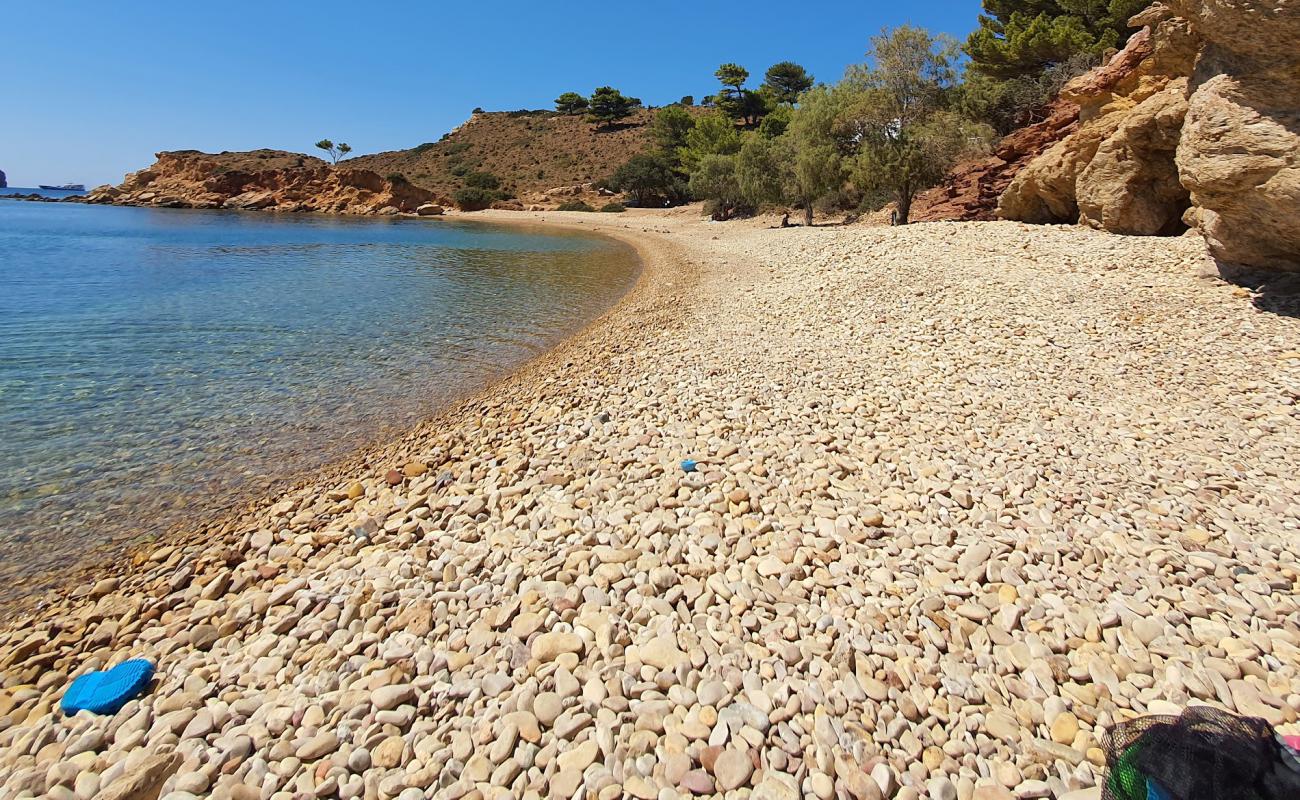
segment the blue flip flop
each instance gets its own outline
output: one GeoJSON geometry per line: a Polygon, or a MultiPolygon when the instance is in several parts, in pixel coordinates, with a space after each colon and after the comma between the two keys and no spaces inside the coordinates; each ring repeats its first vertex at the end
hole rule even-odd
{"type": "Polygon", "coordinates": [[[97,714],[107,715],[114,714],[146,687],[154,672],[154,665],[146,659],[130,659],[108,670],[95,671],[76,678],[63,695],[60,705],[65,715],[73,715],[82,709],[97,714]]]}

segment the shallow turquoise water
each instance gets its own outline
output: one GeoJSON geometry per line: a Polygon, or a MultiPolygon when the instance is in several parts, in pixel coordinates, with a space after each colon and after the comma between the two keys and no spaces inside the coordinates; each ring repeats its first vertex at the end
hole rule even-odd
{"type": "Polygon", "coordinates": [[[62,205],[0,200],[0,489],[0,577],[13,570],[35,572],[105,541],[156,533],[217,501],[340,457],[384,431],[409,427],[437,410],[440,403],[541,352],[613,303],[634,281],[635,259],[629,249],[600,239],[443,221],[346,218],[62,205]]]}

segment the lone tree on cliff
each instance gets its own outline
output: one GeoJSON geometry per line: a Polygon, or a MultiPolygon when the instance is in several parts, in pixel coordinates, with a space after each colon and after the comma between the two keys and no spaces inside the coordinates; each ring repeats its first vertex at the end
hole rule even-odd
{"type": "Polygon", "coordinates": [[[605,86],[598,88],[593,92],[589,101],[589,108],[588,119],[597,123],[598,128],[602,126],[609,127],[618,120],[625,118],[631,114],[633,110],[641,105],[640,99],[623,95],[620,91],[612,87],[605,86]]]}
{"type": "Polygon", "coordinates": [[[315,147],[324,151],[331,157],[332,163],[337,164],[340,158],[346,157],[352,150],[349,144],[345,143],[340,143],[336,145],[329,139],[323,139],[315,143],[315,147]]]}
{"type": "Polygon", "coordinates": [[[566,115],[573,115],[583,112],[588,106],[588,99],[578,93],[570,91],[562,94],[555,100],[556,111],[566,115]]]}

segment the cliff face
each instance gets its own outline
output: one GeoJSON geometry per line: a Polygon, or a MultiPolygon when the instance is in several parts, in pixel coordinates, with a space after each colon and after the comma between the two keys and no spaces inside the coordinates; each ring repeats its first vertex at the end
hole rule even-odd
{"type": "Polygon", "coordinates": [[[85,202],[181,208],[217,208],[367,214],[413,212],[420,205],[434,199],[433,193],[403,180],[394,181],[370,170],[343,166],[334,167],[317,158],[282,151],[264,150],[241,153],[208,154],[195,151],[160,152],[153,166],[128,175],[119,187],[101,186],[89,192],[85,202]]]}
{"type": "Polygon", "coordinates": [[[1034,222],[1076,222],[1117,233],[1144,235],[1177,233],[1193,225],[1204,235],[1213,256],[1226,263],[1300,271],[1300,47],[1300,0],[1172,0],[1171,5],[1157,3],[1132,19],[1132,24],[1144,26],[1108,64],[1069,83],[1061,98],[1078,106],[1078,128],[1042,152],[1017,173],[997,204],[999,217],[1034,222]]]}
{"type": "Polygon", "coordinates": [[[1188,222],[1200,228],[1215,255],[1225,261],[1300,270],[1300,1],[1284,0],[1265,3],[1249,0],[1174,0],[1172,11],[1185,17],[1204,44],[1189,83],[1188,109],[1175,159],[1179,175],[1193,202],[1188,222]]]}

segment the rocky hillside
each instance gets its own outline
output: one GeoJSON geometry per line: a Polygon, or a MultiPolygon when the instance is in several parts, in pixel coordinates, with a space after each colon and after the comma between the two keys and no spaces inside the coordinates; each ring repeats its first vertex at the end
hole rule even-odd
{"type": "Polygon", "coordinates": [[[506,112],[475,112],[468,121],[438,141],[407,149],[353,158],[343,163],[385,175],[398,172],[416,185],[445,198],[463,185],[462,176],[471,171],[489,172],[500,178],[504,186],[525,203],[540,203],[573,193],[572,188],[604,179],[631,156],[649,148],[648,125],[654,111],[641,108],[621,124],[607,130],[598,130],[582,116],[570,116],[548,111],[506,112]]]}
{"type": "Polygon", "coordinates": [[[1000,197],[1020,170],[1054,144],[1077,129],[1079,105],[1059,97],[1044,110],[1042,121],[1020,129],[1003,138],[989,156],[961,164],[953,170],[942,184],[917,196],[912,205],[911,220],[918,222],[944,220],[967,221],[989,221],[997,219],[997,208],[1000,197]]]}
{"type": "Polygon", "coordinates": [[[1017,173],[998,203],[999,217],[1033,222],[1075,222],[1118,233],[1151,235],[1198,227],[1216,258],[1230,264],[1300,271],[1300,47],[1300,1],[1172,0],[1152,6],[1131,21],[1144,27],[1109,64],[1068,84],[1062,96],[1079,107],[1079,125],[1017,173]]]}
{"type": "Polygon", "coordinates": [[[128,175],[119,187],[103,186],[90,191],[85,202],[182,208],[221,208],[284,211],[312,211],[351,214],[393,213],[413,211],[433,198],[433,193],[400,179],[395,180],[370,170],[346,166],[333,167],[318,158],[283,151],[267,150],[213,154],[189,150],[158,153],[155,165],[128,175]]]}
{"type": "Polygon", "coordinates": [[[583,117],[561,115],[551,111],[475,112],[469,120],[437,141],[408,149],[352,158],[333,166],[316,157],[276,150],[208,154],[192,150],[161,152],[155,165],[127,176],[122,185],[98,187],[88,195],[87,202],[170,207],[255,209],[279,211],[316,211],[358,214],[409,212],[428,202],[447,204],[469,172],[488,172],[501,179],[502,188],[517,199],[497,204],[506,207],[553,207],[567,200],[597,198],[595,183],[609,176],[624,161],[649,147],[648,125],[654,111],[641,108],[621,124],[599,131],[583,117]]]}

